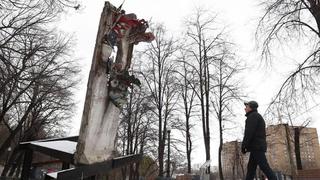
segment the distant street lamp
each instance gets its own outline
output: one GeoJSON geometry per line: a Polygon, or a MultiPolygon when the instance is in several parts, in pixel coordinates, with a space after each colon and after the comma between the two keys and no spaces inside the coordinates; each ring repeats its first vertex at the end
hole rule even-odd
{"type": "Polygon", "coordinates": [[[169,127],[167,128],[168,140],[168,152],[167,167],[167,175],[165,176],[170,177],[170,138],[171,128],[169,127]]]}

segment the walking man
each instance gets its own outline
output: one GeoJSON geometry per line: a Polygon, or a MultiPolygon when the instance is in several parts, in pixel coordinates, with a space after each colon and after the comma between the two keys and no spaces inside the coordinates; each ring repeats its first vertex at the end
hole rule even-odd
{"type": "Polygon", "coordinates": [[[241,149],[242,153],[250,152],[250,156],[249,161],[247,167],[247,171],[246,180],[253,180],[256,172],[257,164],[266,176],[267,176],[268,180],[278,180],[269,165],[266,158],[265,153],[267,149],[266,137],[265,122],[262,116],[257,112],[258,104],[256,101],[250,101],[244,103],[245,107],[246,117],[247,117],[245,125],[245,131],[241,149]]]}

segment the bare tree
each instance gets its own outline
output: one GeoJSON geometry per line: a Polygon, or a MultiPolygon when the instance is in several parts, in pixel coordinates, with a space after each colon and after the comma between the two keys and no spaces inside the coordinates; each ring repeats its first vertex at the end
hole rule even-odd
{"type": "MultiPolygon", "coordinates": [[[[230,50],[230,43],[226,42],[225,41],[225,45],[221,45],[221,53],[214,57],[216,59],[215,64],[215,70],[216,74],[213,78],[213,82],[216,86],[211,91],[213,95],[211,99],[216,117],[219,123],[219,129],[220,141],[218,154],[219,166],[219,175],[220,179],[224,179],[223,175],[222,166],[221,156],[223,144],[223,133],[226,128],[227,121],[231,121],[231,118],[235,116],[233,108],[235,103],[240,100],[244,97],[241,92],[241,86],[240,82],[236,77],[240,72],[244,68],[240,65],[241,63],[236,61],[234,55],[230,50]]],[[[219,50],[219,48],[216,48],[216,51],[219,50]]]]}
{"type": "MultiPolygon", "coordinates": [[[[309,50],[311,53],[303,59],[294,59],[298,62],[295,69],[290,72],[267,109],[266,114],[272,114],[272,111],[279,112],[274,109],[285,109],[289,116],[289,112],[301,112],[301,109],[309,109],[310,102],[315,102],[313,97],[319,95],[318,91],[319,85],[319,72],[320,66],[319,62],[320,42],[320,17],[319,15],[320,5],[318,0],[297,0],[286,0],[282,1],[265,1],[261,4],[265,7],[265,13],[260,20],[256,34],[259,41],[262,40],[262,56],[269,60],[272,58],[273,47],[280,43],[280,45],[291,42],[291,47],[296,42],[300,43],[306,41],[309,41],[305,48],[309,50]],[[291,110],[287,110],[289,106],[291,110]],[[308,40],[312,39],[313,41],[308,40]]],[[[296,157],[297,169],[302,169],[300,154],[300,145],[299,138],[303,125],[295,128],[294,139],[295,148],[294,149],[296,157]]],[[[287,149],[290,155],[290,159],[292,173],[295,173],[293,161],[291,154],[292,150],[290,144],[288,127],[286,127],[287,145],[287,149]]],[[[293,114],[287,118],[289,118],[291,127],[293,126],[292,120],[293,114]]]]}
{"type": "Polygon", "coordinates": [[[80,5],[77,0],[3,0],[1,4],[0,3],[0,8],[3,10],[11,10],[16,8],[18,9],[31,8],[35,8],[35,9],[39,7],[38,5],[40,5],[46,9],[47,10],[53,10],[57,12],[61,12],[66,11],[67,8],[73,8],[77,11],[80,7],[80,5]]]}
{"type": "Polygon", "coordinates": [[[212,43],[210,42],[203,44],[207,41],[213,41],[215,38],[210,39],[211,34],[209,34],[205,31],[209,31],[214,21],[213,17],[206,19],[205,14],[206,12],[198,8],[191,18],[186,21],[187,31],[187,37],[190,42],[194,46],[190,46],[189,50],[188,50],[191,55],[194,62],[193,64],[190,64],[193,68],[196,74],[197,83],[193,85],[196,95],[200,102],[201,114],[202,128],[205,148],[206,160],[211,160],[210,153],[210,143],[209,108],[209,85],[210,87],[208,60],[204,51],[208,52],[212,43]]]}
{"type": "Polygon", "coordinates": [[[141,71],[143,76],[143,82],[148,86],[148,90],[151,94],[151,102],[155,109],[153,112],[156,117],[158,121],[158,150],[159,172],[159,176],[162,177],[164,170],[164,154],[165,144],[167,137],[167,129],[170,123],[174,118],[175,105],[177,100],[176,98],[177,92],[177,88],[175,88],[174,66],[172,59],[174,54],[178,50],[173,39],[169,38],[163,25],[158,25],[151,27],[151,29],[156,38],[152,43],[148,45],[142,54],[142,59],[144,59],[145,69],[141,71]]]}
{"type": "Polygon", "coordinates": [[[5,7],[0,10],[0,19],[1,23],[0,28],[0,74],[1,78],[0,83],[0,122],[4,124],[9,132],[5,140],[0,146],[0,153],[2,157],[9,146],[14,146],[21,141],[31,140],[39,136],[39,133],[46,132],[45,135],[50,135],[68,119],[72,113],[73,102],[72,95],[77,82],[76,78],[80,68],[76,64],[70,57],[71,39],[55,33],[55,29],[47,29],[53,23],[59,11],[41,1],[5,1],[0,2],[5,7]]]}
{"type": "Polygon", "coordinates": [[[191,130],[194,125],[191,123],[192,117],[193,117],[195,113],[196,101],[195,96],[196,98],[196,93],[194,87],[193,89],[194,80],[195,82],[194,76],[195,78],[194,73],[189,65],[187,56],[185,48],[181,48],[180,53],[180,57],[178,61],[179,66],[176,71],[178,80],[179,94],[181,98],[181,110],[185,118],[185,129],[184,127],[183,131],[185,134],[185,138],[187,161],[187,173],[191,174],[191,153],[193,148],[192,147],[191,130]]]}
{"type": "Polygon", "coordinates": [[[320,5],[318,0],[274,0],[270,1],[262,1],[262,5],[266,11],[260,20],[256,34],[258,40],[262,42],[261,48],[262,56],[268,60],[272,59],[272,54],[278,46],[293,46],[295,41],[300,44],[307,42],[305,48],[310,50],[310,54],[303,59],[295,59],[296,63],[296,68],[289,73],[272,102],[271,105],[286,99],[291,99],[291,104],[297,103],[301,104],[302,101],[306,102],[310,101],[310,96],[318,95],[317,91],[319,82],[319,70],[320,66],[319,61],[320,43],[319,39],[320,31],[320,18],[319,13],[320,5]]]}
{"type": "MultiPolygon", "coordinates": [[[[126,104],[121,115],[121,120],[118,133],[118,148],[119,152],[123,155],[138,154],[143,154],[150,157],[154,156],[153,152],[156,142],[156,127],[152,124],[156,123],[150,109],[154,107],[150,103],[150,94],[146,86],[142,84],[140,88],[131,88],[129,92],[129,96],[127,106],[126,104]]],[[[122,169],[123,177],[125,179],[128,173],[130,179],[138,179],[139,175],[139,163],[134,166],[132,164],[129,168],[128,172],[126,167],[122,169]]],[[[150,164],[150,168],[151,166],[154,164],[150,164]]]]}
{"type": "Polygon", "coordinates": [[[188,66],[191,66],[195,74],[196,83],[192,84],[192,88],[196,91],[196,96],[200,101],[202,128],[204,139],[206,158],[206,160],[210,160],[210,107],[212,104],[210,101],[210,93],[217,93],[214,87],[218,87],[214,81],[215,73],[218,69],[214,69],[214,61],[218,60],[227,55],[225,47],[224,47],[227,43],[225,39],[223,39],[223,27],[221,27],[217,21],[216,15],[212,15],[211,12],[201,9],[196,9],[195,13],[186,21],[187,31],[186,35],[189,43],[188,52],[191,55],[187,58],[191,58],[194,62],[189,62],[188,66]]]}

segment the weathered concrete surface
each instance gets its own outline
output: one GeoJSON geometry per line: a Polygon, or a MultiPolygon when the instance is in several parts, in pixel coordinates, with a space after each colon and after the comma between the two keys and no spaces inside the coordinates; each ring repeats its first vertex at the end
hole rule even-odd
{"type": "Polygon", "coordinates": [[[75,158],[75,163],[88,164],[104,161],[110,158],[114,149],[114,142],[118,126],[120,109],[110,102],[108,96],[108,79],[106,73],[106,64],[102,60],[101,56],[109,56],[111,55],[102,54],[102,41],[104,34],[112,27],[112,10],[116,10],[110,3],[106,2],[101,16],[92,63],[87,86],[87,91],[83,113],[82,120],[75,158]]]}
{"type": "Polygon", "coordinates": [[[154,38],[153,34],[145,32],[148,27],[147,21],[142,20],[138,20],[134,14],[124,14],[124,10],[120,12],[107,1],[101,15],[93,59],[87,86],[87,91],[83,113],[82,120],[75,158],[75,164],[90,164],[103,161],[112,158],[119,121],[120,109],[126,101],[127,89],[134,84],[140,85],[139,80],[129,74],[128,69],[130,68],[132,55],[134,44],[144,41],[145,42],[151,42],[154,38]],[[109,59],[114,45],[118,47],[115,62],[109,59]]]}

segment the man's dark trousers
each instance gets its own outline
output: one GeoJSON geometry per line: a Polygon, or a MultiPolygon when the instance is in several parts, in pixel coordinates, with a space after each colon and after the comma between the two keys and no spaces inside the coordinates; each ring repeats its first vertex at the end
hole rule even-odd
{"type": "Polygon", "coordinates": [[[268,180],[277,180],[276,176],[275,175],[269,165],[266,158],[265,153],[264,151],[252,151],[251,153],[250,151],[250,156],[247,168],[247,171],[246,180],[253,180],[256,172],[257,165],[259,165],[260,168],[266,176],[267,176],[268,180]]]}

